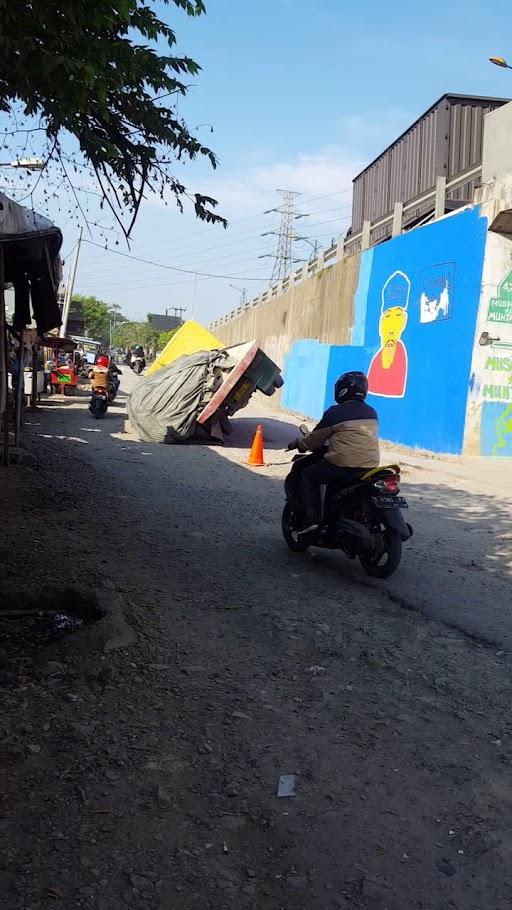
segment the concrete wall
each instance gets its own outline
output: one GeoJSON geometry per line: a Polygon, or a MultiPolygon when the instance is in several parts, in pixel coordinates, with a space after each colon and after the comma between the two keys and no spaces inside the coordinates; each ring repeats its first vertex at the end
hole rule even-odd
{"type": "Polygon", "coordinates": [[[512,102],[486,115],[483,145],[482,174],[482,183],[486,184],[492,181],[500,179],[512,172],[512,153],[510,139],[512,132],[512,102]]]}
{"type": "Polygon", "coordinates": [[[487,239],[486,251],[469,386],[464,451],[469,454],[503,457],[512,457],[512,239],[489,231],[487,239]]]}
{"type": "Polygon", "coordinates": [[[216,323],[212,330],[227,346],[254,339],[258,340],[268,356],[281,366],[293,342],[303,339],[315,339],[321,342],[344,344],[349,342],[353,319],[353,301],[359,278],[360,254],[354,254],[329,267],[267,302],[246,308],[240,315],[225,323],[216,323]]]}
{"type": "MultiPolygon", "coordinates": [[[[283,406],[316,419],[331,402],[334,378],[346,369],[363,369],[369,374],[370,400],[379,411],[382,438],[431,451],[512,457],[512,143],[512,102],[486,116],[481,188],[476,192],[475,205],[357,254],[351,255],[312,276],[308,266],[299,285],[296,273],[285,281],[293,286],[283,294],[278,287],[265,292],[266,302],[248,306],[237,318],[217,321],[213,331],[228,345],[256,338],[275,361],[284,367],[285,384],[281,399],[283,406]]],[[[328,256],[338,257],[343,251],[331,249],[328,256]]],[[[314,269],[322,269],[323,254],[314,269]]]]}

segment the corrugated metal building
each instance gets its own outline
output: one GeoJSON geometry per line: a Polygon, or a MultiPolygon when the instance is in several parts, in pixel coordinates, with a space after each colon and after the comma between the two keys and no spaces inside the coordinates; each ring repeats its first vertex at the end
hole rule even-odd
{"type": "Polygon", "coordinates": [[[365,221],[378,222],[388,217],[385,223],[372,226],[371,244],[379,243],[391,236],[392,227],[390,219],[396,202],[404,203],[403,225],[405,229],[425,219],[434,209],[433,195],[438,175],[447,179],[447,210],[472,201],[475,187],[479,181],[482,156],[484,115],[508,102],[509,99],[446,94],[435,103],[390,146],[353,180],[352,225],[346,243],[348,249],[357,249],[361,244],[357,240],[365,221]]]}

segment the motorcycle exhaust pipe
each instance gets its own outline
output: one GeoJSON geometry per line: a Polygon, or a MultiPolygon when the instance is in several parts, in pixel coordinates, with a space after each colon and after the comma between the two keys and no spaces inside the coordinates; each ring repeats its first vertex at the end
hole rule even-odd
{"type": "Polygon", "coordinates": [[[369,531],[360,523],[350,519],[340,519],[336,525],[337,532],[350,537],[356,540],[359,547],[363,549],[371,549],[372,545],[372,539],[369,531]]]}

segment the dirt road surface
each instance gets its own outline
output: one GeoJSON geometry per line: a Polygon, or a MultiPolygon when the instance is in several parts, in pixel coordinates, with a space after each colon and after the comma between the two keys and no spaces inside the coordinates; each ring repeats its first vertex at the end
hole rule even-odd
{"type": "Polygon", "coordinates": [[[258,402],[238,420],[228,448],[148,446],[123,433],[125,394],[137,378],[125,375],[117,406],[100,422],[88,415],[86,398],[51,400],[26,420],[25,437],[38,465],[12,468],[0,477],[4,519],[0,553],[3,600],[31,611],[49,589],[54,600],[95,595],[110,609],[107,618],[69,632],[53,617],[0,615],[1,780],[0,891],[5,910],[44,910],[48,907],[155,910],[414,910],[502,910],[512,907],[510,684],[511,680],[510,507],[498,473],[478,477],[473,464],[400,455],[415,537],[405,548],[402,569],[385,583],[368,579],[354,562],[320,552],[298,556],[289,552],[279,534],[290,420],[258,402]],[[265,424],[267,468],[252,471],[243,464],[257,420],[265,424]],[[295,774],[295,796],[277,797],[279,777],[295,774]]]}

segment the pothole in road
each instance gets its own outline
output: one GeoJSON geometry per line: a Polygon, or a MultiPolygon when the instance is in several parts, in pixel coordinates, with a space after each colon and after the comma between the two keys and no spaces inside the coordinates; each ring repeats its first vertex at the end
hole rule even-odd
{"type": "Polygon", "coordinates": [[[27,621],[32,626],[40,624],[51,638],[52,630],[57,635],[70,633],[99,620],[106,614],[100,605],[97,596],[93,593],[84,593],[78,590],[69,588],[45,590],[40,594],[35,594],[24,592],[13,593],[5,599],[0,611],[0,618],[6,618],[12,622],[21,621],[27,621]]]}

